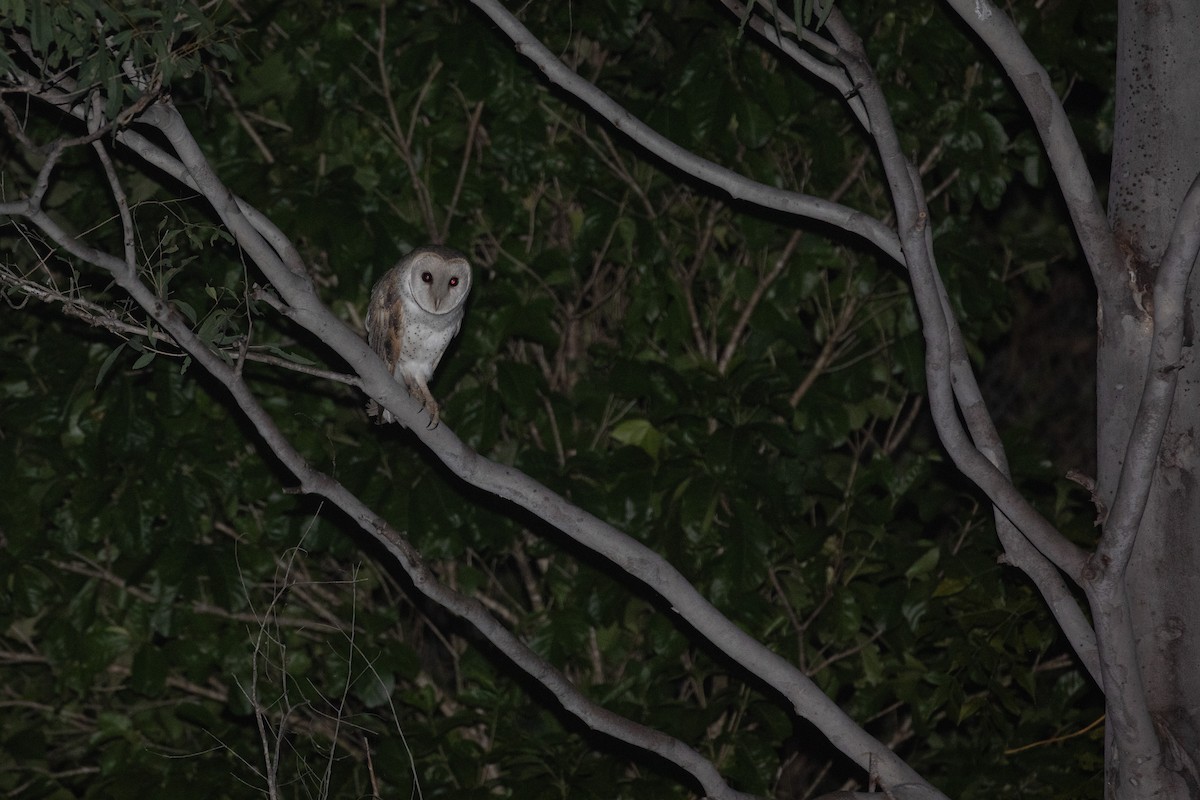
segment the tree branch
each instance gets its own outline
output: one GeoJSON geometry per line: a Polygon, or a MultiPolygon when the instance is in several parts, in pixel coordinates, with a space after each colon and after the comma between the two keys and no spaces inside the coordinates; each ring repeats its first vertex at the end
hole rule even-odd
{"type": "Polygon", "coordinates": [[[519,53],[528,58],[555,84],[582,101],[624,134],[651,153],[696,179],[727,192],[732,198],[747,201],[759,206],[829,223],[868,240],[900,264],[904,263],[896,233],[878,220],[862,212],[815,197],[772,187],[749,179],[735,172],[694,154],[667,139],[638,119],[595,86],[582,78],[565,65],[496,0],[470,0],[479,8],[514,42],[519,53]]]}
{"type": "Polygon", "coordinates": [[[290,443],[252,393],[237,369],[226,364],[195,335],[186,319],[153,292],[123,260],[79,242],[64,231],[41,208],[28,208],[22,215],[78,260],[103,268],[199,364],[225,386],[248,421],[279,459],[300,482],[302,492],[318,495],[334,503],[389,552],[410,577],[415,588],[437,604],[469,622],[504,655],[553,694],[566,711],[591,728],[665,759],[689,773],[710,797],[737,800],[751,796],[730,789],[710,762],[679,740],[625,718],[589,701],[570,681],[488,613],[479,602],[444,586],[406,539],[335,479],[309,466],[303,455],[290,443]]]}
{"type": "MultiPolygon", "coordinates": [[[[142,337],[150,342],[171,345],[170,350],[156,350],[156,354],[182,358],[183,352],[172,337],[142,322],[134,322],[122,318],[117,309],[106,307],[82,297],[72,296],[45,284],[19,275],[7,265],[0,263],[0,285],[8,285],[21,294],[48,304],[58,304],[64,315],[78,319],[91,326],[104,329],[126,341],[142,337]]],[[[349,386],[360,387],[361,382],[356,375],[326,370],[290,359],[287,353],[281,356],[258,351],[252,346],[239,356],[244,360],[272,366],[349,386]]],[[[220,348],[231,360],[237,351],[233,348],[220,348]]]]}
{"type": "MultiPolygon", "coordinates": [[[[890,113],[859,41],[835,9],[833,21],[845,39],[856,43],[855,60],[845,65],[856,89],[855,104],[865,102],[858,93],[869,86],[875,97],[863,127],[875,138],[881,157],[886,159],[890,147],[894,174],[889,176],[898,216],[904,206],[910,207],[910,225],[921,227],[922,235],[914,241],[913,251],[905,250],[906,259],[918,253],[926,263],[927,293],[936,296],[940,312],[930,305],[920,312],[928,346],[931,334],[938,340],[938,347],[927,349],[927,368],[938,352],[944,352],[945,366],[935,370],[940,380],[930,382],[931,407],[937,420],[942,420],[958,446],[953,449],[943,435],[943,442],[955,457],[969,460],[975,467],[963,471],[993,498],[998,535],[1010,563],[1026,572],[1035,583],[1073,647],[1098,685],[1102,684],[1094,630],[1063,579],[1059,567],[1077,579],[1085,555],[1070,544],[1028,505],[1012,485],[1004,450],[970,364],[963,338],[936,264],[929,213],[921,186],[920,171],[904,158],[899,148],[890,113]],[[1019,513],[1036,529],[1022,534],[991,492],[1001,492],[1022,509],[1019,513]],[[939,388],[945,404],[935,403],[934,386],[939,388]],[[960,413],[971,441],[967,442],[958,419],[960,413]],[[1057,559],[1039,549],[1042,545],[1058,554],[1057,559]],[[1038,536],[1044,544],[1033,546],[1033,535],[1038,536]]],[[[770,26],[766,40],[783,50],[783,44],[770,26]]],[[[923,290],[909,269],[919,306],[923,290]]],[[[733,0],[722,1],[735,12],[741,7],[733,0]]],[[[803,382],[793,395],[794,401],[806,386],[803,382]]]]}
{"type": "Polygon", "coordinates": [[[848,78],[844,70],[815,57],[790,40],[780,36],[780,29],[796,35],[802,41],[821,50],[827,55],[833,56],[837,49],[827,40],[804,29],[797,29],[794,21],[783,16],[774,16],[775,25],[770,24],[753,13],[755,6],[754,1],[749,8],[736,0],[720,0],[726,7],[753,30],[807,72],[827,83],[843,97],[849,110],[856,118],[864,130],[870,131],[870,123],[863,104],[857,97],[856,88],[848,78]]]}
{"type": "MultiPolygon", "coordinates": [[[[284,313],[322,340],[360,374],[365,391],[391,411],[458,476],[473,485],[516,503],[601,555],[658,593],[688,624],[736,662],[780,692],[799,714],[815,723],[838,748],[865,769],[876,768],[885,785],[912,783],[927,785],[901,758],[861,729],[803,673],[723,616],[666,560],[627,535],[571,504],[520,472],[488,460],[466,447],[444,424],[430,431],[420,420],[420,407],[392,377],[364,341],[321,303],[294,247],[270,221],[231,193],[217,177],[177,111],[166,104],[155,104],[139,120],[157,127],[179,156],[177,160],[132,130],[117,137],[141,157],[201,192],[250,258],[257,264],[285,301],[284,313]]],[[[465,617],[534,676],[541,678],[567,708],[593,727],[656,752],[688,769],[712,796],[730,796],[728,788],[703,775],[711,765],[690,763],[690,749],[653,731],[629,732],[627,724],[602,709],[594,711],[571,693],[577,691],[548,664],[530,661],[519,652],[524,645],[471,601],[465,605],[431,594],[432,598],[465,617]]],[[[328,497],[364,527],[379,532],[390,552],[414,570],[417,587],[435,592],[418,559],[386,525],[335,481],[311,469],[286,441],[279,441],[273,424],[231,369],[204,347],[202,365],[220,378],[228,370],[232,378],[222,377],[253,424],[301,482],[301,491],[328,497]]],[[[131,276],[117,281],[185,346],[194,336],[179,315],[131,276]]],[[[71,239],[37,208],[23,214],[78,258],[116,272],[124,269],[121,262],[71,239]]],[[[928,797],[942,797],[930,786],[928,797]]]]}
{"type": "MultiPolygon", "coordinates": [[[[1095,631],[1056,565],[1028,539],[998,505],[993,507],[996,529],[1008,563],[1026,573],[1034,583],[1076,654],[1097,685],[1104,688],[1095,631]]],[[[964,341],[936,263],[931,228],[927,227],[925,241],[946,325],[949,347],[951,382],[960,413],[974,445],[1011,484],[1010,471],[1003,445],[970,364],[964,341]]],[[[910,178],[916,188],[921,186],[918,170],[910,164],[910,178]]],[[[925,200],[917,193],[919,213],[929,215],[925,200]]]]}
{"type": "Polygon", "coordinates": [[[872,131],[895,205],[905,258],[922,322],[926,346],[926,377],[929,387],[930,405],[939,437],[959,470],[983,490],[990,500],[1060,569],[1072,576],[1079,576],[1087,554],[1063,537],[1019,492],[1008,477],[974,445],[960,421],[954,392],[952,316],[944,305],[944,292],[927,243],[929,216],[922,203],[920,185],[912,180],[915,170],[903,154],[883,93],[870,67],[861,42],[835,7],[826,22],[841,48],[840,58],[859,89],[872,122],[872,131]]]}
{"type": "Polygon", "coordinates": [[[1012,20],[988,0],[948,0],[949,4],[997,59],[1019,94],[1032,118],[1060,187],[1096,286],[1103,289],[1107,283],[1123,279],[1122,261],[1096,188],[1072,127],[1045,69],[1029,49],[1012,20]]]}

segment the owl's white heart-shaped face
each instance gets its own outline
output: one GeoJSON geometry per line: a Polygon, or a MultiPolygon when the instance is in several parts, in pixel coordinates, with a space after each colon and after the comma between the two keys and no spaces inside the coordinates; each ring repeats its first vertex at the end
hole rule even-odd
{"type": "Polygon", "coordinates": [[[471,271],[469,263],[461,255],[449,250],[436,250],[429,248],[415,253],[407,269],[409,290],[412,298],[421,309],[431,314],[442,315],[456,310],[466,301],[471,285],[471,271]]]}

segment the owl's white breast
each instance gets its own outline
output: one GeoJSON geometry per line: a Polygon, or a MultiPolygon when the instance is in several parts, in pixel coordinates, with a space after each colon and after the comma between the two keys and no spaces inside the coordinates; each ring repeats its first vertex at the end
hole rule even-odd
{"type": "Polygon", "coordinates": [[[424,310],[410,296],[403,297],[404,321],[404,331],[401,345],[400,362],[415,373],[420,374],[426,381],[430,378],[442,355],[460,328],[464,314],[464,307],[460,306],[447,314],[435,315],[424,310]]]}

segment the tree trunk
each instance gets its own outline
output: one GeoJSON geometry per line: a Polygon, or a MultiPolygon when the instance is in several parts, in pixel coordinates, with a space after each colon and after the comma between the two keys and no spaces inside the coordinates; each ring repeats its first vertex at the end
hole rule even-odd
{"type": "MultiPolygon", "coordinates": [[[[1111,506],[1146,374],[1154,314],[1152,292],[1155,275],[1177,217],[1182,198],[1200,170],[1200,0],[1124,0],[1120,3],[1113,157],[1109,204],[1109,220],[1125,261],[1122,273],[1105,275],[1099,288],[1098,407],[1098,485],[1101,499],[1111,506]]],[[[1126,575],[1141,673],[1149,709],[1162,744],[1166,768],[1182,776],[1173,792],[1200,797],[1200,540],[1200,491],[1194,473],[1200,427],[1200,369],[1192,346],[1197,307],[1196,276],[1193,272],[1187,295],[1183,353],[1170,420],[1158,456],[1150,495],[1126,575]]],[[[1109,752],[1109,796],[1137,796],[1136,788],[1113,785],[1120,754],[1109,752]]]]}

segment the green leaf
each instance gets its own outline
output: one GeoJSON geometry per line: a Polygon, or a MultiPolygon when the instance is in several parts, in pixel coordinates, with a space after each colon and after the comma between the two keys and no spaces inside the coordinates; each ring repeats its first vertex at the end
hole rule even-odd
{"type": "Polygon", "coordinates": [[[965,589],[969,584],[964,580],[956,578],[947,578],[940,581],[933,594],[934,598],[951,596],[959,593],[965,589]]]}
{"type": "Polygon", "coordinates": [[[735,100],[733,109],[734,113],[731,123],[740,141],[749,148],[759,148],[767,145],[775,126],[775,120],[768,110],[764,108],[749,94],[741,94],[735,100]]]}
{"type": "Polygon", "coordinates": [[[155,358],[157,354],[154,350],[144,350],[142,353],[132,366],[132,370],[136,371],[144,368],[150,364],[155,358]]]}
{"type": "Polygon", "coordinates": [[[126,348],[124,342],[111,350],[102,363],[98,371],[94,385],[93,390],[98,390],[105,376],[116,362],[121,353],[126,348]]]}
{"type": "Polygon", "coordinates": [[[290,362],[307,366],[315,366],[318,362],[293,352],[283,350],[273,345],[269,345],[264,348],[269,352],[290,362]]]}
{"type": "Polygon", "coordinates": [[[657,460],[664,441],[664,435],[647,419],[629,419],[617,424],[610,433],[611,437],[623,444],[641,448],[653,459],[657,460]]]}
{"type": "Polygon", "coordinates": [[[934,547],[927,551],[905,571],[905,578],[909,580],[927,575],[935,569],[940,559],[940,548],[934,547]]]}

